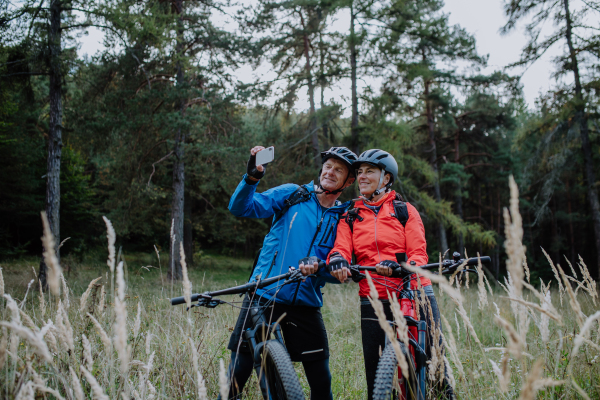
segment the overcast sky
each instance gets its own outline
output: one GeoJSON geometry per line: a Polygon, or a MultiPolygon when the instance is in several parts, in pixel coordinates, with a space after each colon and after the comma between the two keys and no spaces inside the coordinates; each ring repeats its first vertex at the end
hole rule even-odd
{"type": "MultiPolygon", "coordinates": [[[[520,53],[526,42],[522,26],[510,34],[505,36],[499,35],[499,30],[504,24],[506,20],[502,10],[503,0],[445,0],[445,10],[449,15],[450,25],[459,24],[476,37],[478,52],[482,55],[489,54],[489,67],[482,72],[489,72],[500,69],[513,62],[518,60],[520,53]]],[[[561,49],[555,47],[551,52],[526,70],[513,69],[508,72],[514,75],[522,75],[522,81],[526,101],[531,107],[540,93],[544,92],[553,86],[551,75],[554,69],[551,60],[561,49]]],[[[349,82],[341,82],[338,86],[325,92],[326,99],[331,99],[345,106],[344,116],[350,115],[350,89],[349,82]]],[[[89,35],[81,38],[82,42],[80,53],[92,55],[103,47],[102,42],[102,35],[98,30],[90,29],[89,35]]],[[[255,71],[248,67],[242,68],[235,72],[241,81],[250,82],[257,78],[268,79],[274,76],[267,64],[255,71]]],[[[334,24],[334,30],[347,31],[349,26],[349,16],[341,12],[334,24]]],[[[308,99],[306,93],[300,95],[296,107],[299,111],[308,109],[308,99]]],[[[364,82],[359,82],[359,89],[367,84],[377,88],[377,81],[367,77],[364,82]]]]}

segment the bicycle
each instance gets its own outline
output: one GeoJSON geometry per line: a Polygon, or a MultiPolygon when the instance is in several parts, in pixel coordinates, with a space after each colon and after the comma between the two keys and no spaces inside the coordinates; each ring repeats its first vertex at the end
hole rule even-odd
{"type": "MultiPolygon", "coordinates": [[[[399,292],[399,300],[401,309],[408,327],[409,345],[408,350],[403,342],[399,341],[400,347],[409,365],[409,377],[403,377],[399,367],[397,358],[393,347],[387,339],[377,369],[373,396],[374,400],[406,399],[415,400],[425,400],[428,390],[426,369],[427,365],[426,344],[427,322],[418,320],[413,293],[410,287],[410,282],[415,278],[415,274],[401,267],[393,270],[391,277],[402,278],[401,282],[395,287],[389,286],[389,282],[384,285],[399,292]]],[[[492,260],[488,256],[465,259],[460,258],[460,254],[455,252],[452,260],[446,260],[442,262],[442,275],[453,274],[463,263],[467,266],[476,265],[480,262],[487,264],[492,260]]],[[[351,278],[357,282],[367,277],[363,272],[376,273],[376,268],[357,265],[350,265],[351,278]]],[[[439,273],[440,263],[434,263],[421,266],[412,265],[412,266],[439,273]]],[[[400,253],[396,255],[400,265],[405,264],[406,258],[405,253],[400,253]]],[[[464,269],[459,273],[477,273],[478,271],[471,269],[464,269]]],[[[388,321],[392,326],[394,322],[388,321]]],[[[377,280],[376,275],[372,279],[377,280]]]]}
{"type": "MultiPolygon", "coordinates": [[[[276,290],[275,295],[269,300],[262,302],[262,297],[252,296],[248,310],[253,326],[243,332],[243,337],[247,342],[254,359],[254,368],[260,383],[262,393],[264,400],[305,400],[303,391],[286,348],[278,321],[271,322],[265,319],[264,313],[271,304],[277,293],[283,286],[301,281],[313,275],[303,276],[300,271],[291,267],[288,273],[262,280],[258,276],[256,281],[233,287],[215,291],[191,295],[191,301],[196,303],[191,307],[201,307],[214,308],[221,304],[231,304],[215,297],[226,295],[241,294],[253,294],[257,289],[261,289],[283,280],[283,282],[269,290],[276,290]]],[[[171,305],[177,305],[186,303],[184,296],[171,299],[171,305]]]]}

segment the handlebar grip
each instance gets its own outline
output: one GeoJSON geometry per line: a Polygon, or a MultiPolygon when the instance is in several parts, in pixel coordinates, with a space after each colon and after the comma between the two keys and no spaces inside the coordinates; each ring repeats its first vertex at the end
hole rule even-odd
{"type": "Polygon", "coordinates": [[[478,260],[480,259],[482,264],[490,264],[491,262],[491,258],[488,256],[483,256],[483,257],[476,258],[478,257],[472,258],[471,258],[467,261],[467,265],[478,265],[478,260]]]}
{"type": "Polygon", "coordinates": [[[182,296],[183,297],[178,297],[170,299],[171,305],[177,305],[186,303],[186,301],[184,297],[182,296]]]}
{"type": "MultiPolygon", "coordinates": [[[[183,297],[178,297],[170,299],[171,305],[177,305],[184,304],[186,303],[185,298],[185,297],[181,296],[183,297]]],[[[193,302],[197,301],[200,297],[200,295],[198,294],[192,294],[191,297],[191,302],[193,302]]]]}

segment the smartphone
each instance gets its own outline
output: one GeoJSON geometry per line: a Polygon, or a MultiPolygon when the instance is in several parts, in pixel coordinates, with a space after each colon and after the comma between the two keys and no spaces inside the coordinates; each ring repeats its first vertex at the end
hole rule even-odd
{"type": "Polygon", "coordinates": [[[256,165],[262,165],[270,163],[274,160],[274,148],[275,147],[271,146],[257,153],[256,154],[256,165]]]}

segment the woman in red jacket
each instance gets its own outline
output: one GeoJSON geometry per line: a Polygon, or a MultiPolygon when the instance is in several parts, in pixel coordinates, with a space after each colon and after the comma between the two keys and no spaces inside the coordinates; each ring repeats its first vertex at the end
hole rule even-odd
{"type": "MultiPolygon", "coordinates": [[[[384,307],[388,320],[393,320],[388,297],[389,292],[400,283],[400,278],[390,278],[393,267],[397,268],[396,253],[406,253],[407,262],[416,265],[425,265],[428,260],[424,227],[418,211],[411,204],[406,203],[408,218],[404,226],[396,216],[393,202],[398,196],[390,187],[397,180],[398,166],[393,156],[382,150],[372,149],[364,152],[353,165],[362,199],[357,201],[353,212],[358,214],[351,223],[346,219],[338,224],[336,242],[328,258],[328,268],[333,276],[343,282],[347,280],[349,273],[349,262],[354,254],[357,264],[367,266],[375,265],[380,276],[374,283],[384,307]]],[[[376,371],[380,355],[385,345],[385,335],[378,322],[373,308],[368,300],[369,288],[366,280],[362,280],[359,285],[362,339],[369,400],[372,400],[376,371]]],[[[429,328],[435,320],[435,327],[440,327],[439,309],[429,279],[421,277],[421,283],[431,304],[432,313],[421,312],[420,319],[427,321],[429,328]]],[[[445,392],[449,399],[453,397],[452,388],[446,383],[445,392]]],[[[430,358],[431,335],[428,335],[426,353],[430,358]]],[[[417,283],[413,279],[412,290],[417,289],[417,283]]]]}

